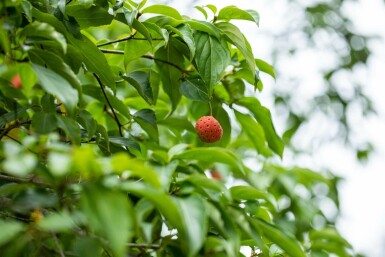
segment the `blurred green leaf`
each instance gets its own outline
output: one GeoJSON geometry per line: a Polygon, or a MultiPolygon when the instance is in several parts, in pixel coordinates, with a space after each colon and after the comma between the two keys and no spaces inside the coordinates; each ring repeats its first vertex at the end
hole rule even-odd
{"type": "Polygon", "coordinates": [[[51,214],[48,216],[44,216],[37,224],[40,230],[41,229],[46,231],[63,232],[67,232],[74,228],[75,228],[76,224],[71,216],[68,212],[64,212],[60,213],[55,213],[51,214]]]}
{"type": "Polygon", "coordinates": [[[87,222],[92,230],[109,240],[109,245],[115,256],[119,257],[123,257],[127,251],[126,243],[129,242],[134,234],[134,221],[132,215],[132,208],[126,195],[121,192],[115,191],[105,188],[100,185],[90,184],[84,187],[81,198],[81,209],[87,219],[87,222]]]}
{"type": "Polygon", "coordinates": [[[275,79],[276,79],[276,77],[273,66],[272,66],[266,62],[260,59],[255,59],[255,63],[259,70],[268,74],[275,79]]]}
{"type": "Polygon", "coordinates": [[[87,28],[92,26],[96,26],[107,25],[111,23],[114,17],[114,16],[109,13],[107,8],[104,8],[100,6],[95,5],[85,9],[84,5],[80,4],[72,4],[66,6],[66,15],[73,16],[76,20],[82,29],[83,28],[87,28]]]}
{"type": "Polygon", "coordinates": [[[81,140],[80,129],[78,123],[74,121],[74,120],[64,116],[57,116],[58,126],[65,131],[66,135],[71,138],[71,141],[75,144],[80,144],[81,140]]]}
{"type": "Polygon", "coordinates": [[[32,119],[32,128],[38,133],[42,134],[46,134],[51,132],[57,128],[57,118],[55,114],[51,113],[37,112],[39,113],[35,113],[32,119]]]}
{"type": "Polygon", "coordinates": [[[2,221],[1,219],[0,224],[0,232],[1,230],[0,237],[0,246],[1,246],[6,243],[13,239],[16,235],[20,233],[24,230],[24,226],[22,223],[14,221],[2,221]]]}

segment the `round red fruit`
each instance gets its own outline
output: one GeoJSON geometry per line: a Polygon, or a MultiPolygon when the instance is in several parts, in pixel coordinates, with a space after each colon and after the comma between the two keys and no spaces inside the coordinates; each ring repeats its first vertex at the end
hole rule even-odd
{"type": "Polygon", "coordinates": [[[195,129],[197,133],[202,141],[208,143],[212,143],[216,142],[221,139],[223,132],[222,128],[219,122],[212,116],[202,116],[197,122],[195,126],[195,129]]]}
{"type": "Polygon", "coordinates": [[[13,78],[12,76],[11,83],[12,87],[16,88],[17,89],[21,89],[22,87],[22,83],[21,78],[19,74],[15,75],[13,78]]]}

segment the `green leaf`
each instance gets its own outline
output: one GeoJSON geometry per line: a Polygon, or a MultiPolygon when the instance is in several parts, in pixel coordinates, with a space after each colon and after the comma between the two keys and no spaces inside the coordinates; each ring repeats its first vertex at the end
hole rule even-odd
{"type": "Polygon", "coordinates": [[[120,192],[107,189],[100,185],[88,184],[83,190],[80,203],[81,209],[87,218],[87,222],[92,230],[108,239],[109,244],[115,256],[121,257],[125,256],[127,249],[126,243],[131,241],[134,231],[134,226],[131,207],[126,194],[120,192]]]}
{"type": "Polygon", "coordinates": [[[97,123],[96,121],[89,112],[85,110],[81,110],[79,114],[79,118],[77,120],[82,126],[84,128],[87,130],[88,137],[89,139],[93,137],[95,134],[97,130],[97,123]]]}
{"type": "Polygon", "coordinates": [[[160,188],[161,184],[158,176],[156,172],[150,167],[146,166],[144,162],[137,159],[131,158],[124,152],[120,152],[115,154],[111,159],[111,164],[113,168],[116,172],[121,173],[127,171],[129,172],[128,176],[131,176],[137,178],[141,178],[149,184],[154,188],[160,188]]]}
{"type": "Polygon", "coordinates": [[[255,63],[259,70],[268,74],[275,79],[276,79],[276,77],[273,66],[264,61],[260,59],[255,59],[255,63]]]}
{"type": "Polygon", "coordinates": [[[204,82],[200,77],[195,77],[197,78],[189,78],[183,82],[180,86],[180,90],[181,94],[190,99],[195,100],[206,102],[208,102],[209,98],[209,94],[207,85],[204,82]]]}
{"type": "Polygon", "coordinates": [[[195,256],[202,246],[206,238],[208,227],[208,214],[205,207],[206,207],[202,198],[195,195],[193,195],[186,198],[180,199],[176,199],[177,206],[181,213],[185,236],[186,236],[188,244],[187,246],[188,252],[187,256],[195,256]]]}
{"type": "Polygon", "coordinates": [[[157,143],[159,140],[158,128],[156,122],[156,117],[154,111],[149,109],[142,109],[137,112],[133,115],[134,119],[147,133],[151,139],[156,141],[157,143]]]}
{"type": "Polygon", "coordinates": [[[237,119],[241,125],[243,133],[244,132],[245,132],[249,139],[253,144],[258,152],[259,153],[265,156],[269,156],[271,155],[271,151],[270,150],[266,145],[266,140],[264,131],[261,125],[254,120],[250,115],[240,113],[240,112],[234,110],[235,115],[237,119]]]}
{"type": "Polygon", "coordinates": [[[245,37],[239,29],[239,28],[232,24],[227,22],[221,22],[215,24],[223,33],[225,37],[229,42],[237,47],[241,52],[245,59],[250,73],[252,78],[255,76],[256,69],[256,65],[251,47],[249,43],[245,37]]]}
{"type": "Polygon", "coordinates": [[[65,79],[71,84],[73,88],[77,90],[80,96],[81,91],[80,82],[76,75],[68,65],[64,62],[62,58],[55,54],[51,52],[46,50],[36,49],[31,49],[28,53],[32,61],[33,62],[42,66],[46,65],[49,69],[61,76],[65,79]]]}
{"type": "Polygon", "coordinates": [[[108,9],[102,7],[97,5],[91,6],[88,8],[84,8],[84,5],[78,4],[72,4],[66,6],[66,15],[73,16],[74,16],[81,28],[87,28],[93,26],[97,27],[98,26],[107,25],[111,23],[114,17],[113,15],[109,14],[108,9]]]}
{"type": "Polygon", "coordinates": [[[198,10],[204,15],[205,19],[208,19],[208,15],[206,11],[203,7],[199,6],[195,6],[194,8],[196,8],[198,10]]]}
{"type": "Polygon", "coordinates": [[[32,119],[32,127],[37,133],[42,134],[46,134],[51,132],[57,128],[57,118],[55,114],[53,113],[37,112],[39,113],[35,113],[32,119]]]}
{"type": "Polygon", "coordinates": [[[0,246],[1,246],[6,243],[13,239],[16,235],[20,233],[24,230],[24,226],[22,223],[14,221],[7,221],[5,222],[1,220],[0,223],[0,232],[1,230],[0,237],[0,246]]]}
{"type": "Polygon", "coordinates": [[[116,137],[110,136],[109,139],[110,143],[118,144],[119,145],[128,147],[129,151],[136,155],[140,154],[141,150],[140,146],[137,142],[130,138],[120,137],[116,137]]]}
{"type": "Polygon", "coordinates": [[[169,35],[167,30],[158,26],[157,24],[149,22],[142,22],[142,24],[146,26],[149,29],[153,30],[155,32],[164,39],[165,44],[167,44],[169,39],[169,35]]]}
{"type": "Polygon", "coordinates": [[[209,4],[205,6],[210,9],[213,13],[215,15],[217,11],[217,7],[211,4],[209,4]]]}
{"type": "Polygon", "coordinates": [[[151,13],[162,14],[173,18],[179,20],[183,20],[183,18],[177,10],[169,6],[160,4],[155,4],[145,8],[140,12],[145,13],[151,13]]]}
{"type": "Polygon", "coordinates": [[[38,225],[39,228],[46,231],[63,232],[67,232],[76,227],[75,221],[73,219],[69,213],[64,211],[65,212],[57,213],[53,213],[48,216],[43,217],[39,222],[38,225]]]}
{"type": "Polygon", "coordinates": [[[48,41],[54,41],[58,43],[61,47],[63,51],[63,53],[65,53],[67,49],[67,42],[65,38],[62,34],[55,30],[55,28],[49,24],[36,21],[32,23],[31,23],[24,28],[21,32],[20,36],[25,37],[27,42],[27,43],[46,44],[50,42],[48,41]]]}
{"type": "Polygon", "coordinates": [[[147,39],[150,44],[151,46],[152,44],[152,37],[150,33],[146,27],[145,25],[144,25],[136,19],[133,20],[133,25],[132,25],[134,29],[135,29],[147,39]]]}
{"type": "Polygon", "coordinates": [[[166,28],[181,37],[188,47],[190,51],[190,60],[192,60],[194,58],[196,49],[193,34],[193,32],[191,28],[188,24],[183,24],[175,28],[171,26],[167,25],[166,24],[166,28]]]}
{"type": "Polygon", "coordinates": [[[57,97],[66,107],[71,114],[74,110],[79,100],[78,91],[73,88],[68,81],[53,71],[39,65],[32,64],[35,72],[39,79],[41,86],[49,93],[57,97]]]}
{"type": "Polygon", "coordinates": [[[251,97],[245,97],[236,102],[239,105],[245,107],[250,110],[253,115],[258,122],[263,128],[269,147],[277,154],[282,157],[284,146],[282,139],[278,135],[275,130],[272,120],[270,111],[266,107],[262,106],[257,98],[251,97]]]}
{"type": "Polygon", "coordinates": [[[107,60],[103,53],[87,38],[84,35],[81,40],[77,39],[71,39],[72,44],[77,46],[78,49],[82,55],[83,59],[85,65],[87,70],[97,74],[101,80],[103,84],[107,86],[113,90],[115,90],[115,78],[111,68],[107,61],[107,60]]]}
{"type": "Polygon", "coordinates": [[[67,136],[70,137],[72,142],[76,144],[80,144],[81,139],[80,132],[79,124],[72,119],[64,116],[57,116],[58,122],[58,126],[62,129],[63,129],[67,136]]]}
{"type": "Polygon", "coordinates": [[[11,111],[4,114],[0,116],[0,127],[2,127],[6,125],[7,123],[12,121],[16,119],[14,118],[18,119],[24,115],[28,109],[33,108],[30,106],[25,107],[18,108],[14,111],[11,111]]]}
{"type": "Polygon", "coordinates": [[[259,15],[256,11],[252,10],[244,10],[240,9],[235,6],[229,6],[222,8],[219,12],[217,18],[219,20],[227,20],[236,19],[252,21],[259,25],[259,15]]]}
{"type": "MultiPolygon", "coordinates": [[[[155,61],[159,70],[160,79],[161,79],[164,90],[169,97],[171,101],[172,105],[172,109],[174,110],[178,104],[180,100],[181,96],[179,89],[180,81],[182,74],[180,70],[173,66],[164,63],[159,61],[155,61]]],[[[169,44],[165,47],[161,47],[155,54],[155,58],[161,60],[183,67],[183,56],[180,55],[174,43],[175,38],[174,40],[170,40],[169,44]]]]}
{"type": "Polygon", "coordinates": [[[155,104],[154,103],[154,98],[153,93],[150,82],[150,74],[146,72],[141,71],[137,71],[129,74],[127,76],[123,76],[121,77],[125,80],[136,89],[139,94],[145,101],[151,105],[155,104]]]}
{"type": "Polygon", "coordinates": [[[218,39],[206,33],[200,32],[196,32],[195,36],[196,50],[195,63],[196,61],[197,68],[201,76],[206,83],[209,87],[209,95],[211,96],[213,87],[221,78],[225,70],[230,62],[230,52],[226,42],[224,38],[218,39]]]}
{"type": "Polygon", "coordinates": [[[125,44],[124,55],[124,64],[126,67],[128,63],[139,58],[150,51],[152,47],[150,43],[151,42],[149,42],[145,40],[127,40],[125,44]]]}
{"type": "Polygon", "coordinates": [[[297,241],[295,239],[288,236],[281,230],[271,224],[259,219],[254,219],[255,224],[260,228],[264,236],[266,236],[268,239],[276,244],[290,256],[295,257],[306,257],[305,253],[304,252],[301,248],[297,241]]]}
{"type": "Polygon", "coordinates": [[[320,241],[325,240],[332,242],[338,243],[342,245],[347,247],[351,247],[350,243],[340,235],[336,229],[336,228],[331,227],[327,227],[319,230],[311,230],[309,233],[309,237],[311,241],[315,241],[320,240],[320,241]]]}
{"type": "Polygon", "coordinates": [[[218,39],[220,38],[220,32],[212,23],[204,21],[192,20],[187,20],[189,21],[185,21],[184,23],[189,25],[192,29],[202,32],[205,32],[213,36],[218,39]]]}
{"type": "Polygon", "coordinates": [[[274,210],[276,207],[275,201],[266,193],[254,187],[250,186],[234,186],[229,189],[231,195],[234,200],[249,200],[254,201],[252,200],[262,199],[269,203],[274,210]]]}
{"type": "Polygon", "coordinates": [[[183,231],[184,227],[182,217],[179,209],[174,201],[173,201],[171,196],[159,190],[157,190],[140,182],[124,182],[121,186],[122,190],[129,192],[133,194],[141,196],[151,201],[159,211],[174,228],[178,228],[178,230],[183,231]]]}
{"type": "Polygon", "coordinates": [[[245,173],[245,169],[244,171],[242,163],[238,158],[232,151],[218,147],[201,147],[199,148],[195,148],[187,150],[182,153],[173,156],[173,159],[196,160],[211,163],[215,163],[217,162],[226,164],[230,166],[235,174],[242,177],[245,173]]]}

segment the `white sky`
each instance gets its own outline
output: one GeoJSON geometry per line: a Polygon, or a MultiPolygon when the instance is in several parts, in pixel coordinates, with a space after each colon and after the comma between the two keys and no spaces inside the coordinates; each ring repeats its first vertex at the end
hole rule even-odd
{"type": "MultiPolygon", "coordinates": [[[[385,256],[385,190],[385,138],[384,134],[385,130],[385,74],[385,3],[381,0],[360,0],[346,6],[344,11],[352,20],[358,33],[369,35],[380,35],[383,39],[375,40],[369,45],[373,53],[369,61],[368,69],[355,69],[353,79],[362,82],[365,86],[364,91],[372,98],[379,115],[362,120],[359,116],[350,118],[354,124],[357,143],[361,140],[368,139],[375,144],[376,151],[366,165],[362,165],[356,162],[354,153],[337,143],[332,142],[319,148],[312,156],[296,158],[295,163],[310,167],[328,167],[337,174],[344,177],[344,182],[340,185],[341,216],[338,223],[339,228],[343,234],[353,245],[356,250],[365,254],[370,257],[381,257],[385,256]]],[[[293,7],[289,7],[287,0],[241,0],[237,1],[227,0],[202,0],[193,2],[193,6],[185,6],[192,1],[174,1],[173,6],[191,18],[201,14],[191,8],[196,5],[213,4],[219,7],[234,5],[244,9],[255,9],[261,14],[260,29],[250,23],[241,23],[241,28],[250,42],[257,57],[267,61],[271,60],[271,46],[275,43],[268,34],[278,34],[289,26],[302,18],[293,7]]],[[[301,83],[308,86],[296,88],[296,93],[305,99],[322,89],[322,81],[315,80],[321,69],[333,63],[333,57],[321,52],[316,53],[305,50],[295,59],[288,59],[278,60],[279,71],[296,74],[301,78],[301,83]],[[313,60],[322,60],[317,62],[313,60]]],[[[261,95],[263,104],[272,107],[269,87],[284,87],[278,78],[276,83],[269,80],[265,81],[265,88],[261,95]]],[[[315,135],[301,135],[301,139],[297,143],[305,146],[313,143],[315,135]]],[[[325,130],[315,119],[314,131],[325,130]]],[[[292,164],[294,160],[289,160],[284,158],[284,164],[292,164]]],[[[318,1],[303,0],[302,2],[307,4],[318,1]]],[[[341,83],[346,82],[344,77],[340,77],[341,83]]],[[[275,120],[280,130],[279,121],[275,120]]]]}

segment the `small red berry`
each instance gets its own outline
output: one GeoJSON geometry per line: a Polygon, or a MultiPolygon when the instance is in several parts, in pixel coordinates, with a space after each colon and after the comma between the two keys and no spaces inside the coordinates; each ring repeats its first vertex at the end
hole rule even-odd
{"type": "Polygon", "coordinates": [[[203,142],[209,143],[213,143],[221,139],[223,132],[222,128],[218,121],[212,116],[202,116],[197,122],[195,126],[195,129],[200,138],[203,142]]]}
{"type": "Polygon", "coordinates": [[[214,171],[210,171],[212,178],[218,180],[222,180],[222,178],[221,174],[217,171],[213,170],[214,171]]]}
{"type": "Polygon", "coordinates": [[[19,74],[16,74],[16,75],[12,77],[11,82],[12,87],[14,87],[16,89],[21,89],[22,87],[22,83],[21,78],[19,74]]]}

